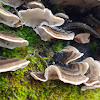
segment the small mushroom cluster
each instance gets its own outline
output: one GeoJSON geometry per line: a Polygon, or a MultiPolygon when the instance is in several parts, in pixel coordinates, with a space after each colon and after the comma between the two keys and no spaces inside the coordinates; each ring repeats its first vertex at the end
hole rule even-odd
{"type": "Polygon", "coordinates": [[[86,86],[84,86],[80,89],[83,91],[87,89],[91,89],[98,88],[100,87],[100,78],[99,80],[100,72],[100,62],[96,60],[95,60],[91,57],[86,58],[86,59],[81,62],[75,62],[75,60],[76,60],[82,56],[83,56],[83,53],[80,53],[75,47],[69,46],[67,47],[65,47],[62,51],[58,52],[54,55],[53,59],[55,63],[56,64],[51,65],[45,69],[45,72],[32,72],[30,73],[33,78],[37,80],[39,80],[45,82],[48,80],[53,80],[58,79],[64,82],[64,83],[68,83],[76,85],[79,85],[83,83],[86,86]]]}

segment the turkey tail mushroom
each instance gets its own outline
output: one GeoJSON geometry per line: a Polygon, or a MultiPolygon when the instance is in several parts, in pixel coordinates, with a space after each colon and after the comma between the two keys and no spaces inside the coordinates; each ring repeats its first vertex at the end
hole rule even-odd
{"type": "Polygon", "coordinates": [[[81,91],[86,91],[84,90],[93,89],[100,88],[100,82],[97,83],[92,86],[85,86],[81,87],[81,91]]]}
{"type": "Polygon", "coordinates": [[[89,68],[86,73],[85,75],[90,78],[89,79],[89,80],[83,84],[87,85],[85,86],[92,86],[98,83],[99,82],[100,70],[100,65],[99,61],[94,60],[92,57],[89,57],[84,60],[82,61],[88,63],[89,64],[89,68]]]}
{"type": "Polygon", "coordinates": [[[86,33],[79,33],[81,34],[77,34],[74,38],[74,41],[78,42],[76,43],[81,43],[85,44],[90,42],[90,38],[89,40],[90,34],[86,33]]]}
{"type": "Polygon", "coordinates": [[[36,79],[37,80],[39,80],[45,82],[48,80],[53,80],[58,79],[64,82],[64,83],[68,83],[76,85],[79,85],[87,81],[89,78],[84,75],[86,72],[88,68],[88,64],[83,62],[78,62],[76,63],[75,63],[68,65],[65,67],[55,65],[51,65],[45,69],[45,72],[37,72],[39,73],[35,72],[32,72],[30,73],[32,77],[36,79]]]}
{"type": "Polygon", "coordinates": [[[16,47],[23,47],[28,45],[28,41],[23,39],[19,37],[13,33],[0,32],[0,46],[3,47],[7,48],[12,49],[16,47]]]}
{"type": "Polygon", "coordinates": [[[25,60],[21,60],[17,58],[9,58],[5,59],[0,59],[0,72],[14,71],[21,68],[21,69],[27,66],[30,62],[30,61],[25,60]]]}
{"type": "Polygon", "coordinates": [[[19,17],[13,14],[5,9],[0,5],[0,23],[2,23],[11,27],[18,27],[22,25],[22,24],[19,17]]]}
{"type": "Polygon", "coordinates": [[[61,50],[63,51],[60,51],[54,54],[53,60],[55,63],[68,64],[68,63],[77,59],[84,55],[84,54],[79,52],[75,47],[71,46],[68,46],[63,49],[61,50]]]}
{"type": "Polygon", "coordinates": [[[46,41],[54,39],[58,39],[67,40],[73,40],[74,39],[74,35],[76,34],[72,33],[61,32],[49,27],[50,26],[39,26],[36,30],[35,28],[36,33],[40,36],[42,40],[46,41]]]}

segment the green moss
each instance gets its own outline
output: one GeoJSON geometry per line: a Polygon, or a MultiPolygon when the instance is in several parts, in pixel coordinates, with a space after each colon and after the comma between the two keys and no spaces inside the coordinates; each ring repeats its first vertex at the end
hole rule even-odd
{"type": "Polygon", "coordinates": [[[90,44],[90,48],[91,48],[93,55],[98,45],[95,41],[94,43],[90,44]]]}
{"type": "MultiPolygon", "coordinates": [[[[62,40],[50,41],[46,42],[42,41],[38,35],[31,29],[33,28],[25,27],[25,26],[17,28],[18,29],[12,28],[10,28],[6,26],[1,24],[0,27],[0,31],[10,32],[14,32],[15,33],[19,36],[29,41],[30,45],[26,47],[16,48],[12,50],[7,49],[5,48],[1,48],[0,56],[9,57],[17,57],[21,59],[25,59],[30,60],[30,64],[26,67],[24,69],[20,69],[14,72],[12,72],[0,73],[0,100],[100,100],[100,95],[99,97],[100,91],[100,89],[90,90],[84,91],[86,92],[81,92],[80,88],[82,87],[69,84],[66,84],[58,80],[45,82],[41,82],[33,79],[30,75],[30,72],[35,70],[38,71],[44,71],[47,66],[48,66],[46,62],[47,59],[50,59],[55,51],[59,51],[63,48],[62,44],[63,42],[62,40]],[[42,57],[38,54],[41,53],[43,54],[41,55],[46,55],[42,57]],[[35,50],[36,52],[33,51],[35,50]]],[[[69,45],[69,41],[68,43],[65,45],[69,45]]]]}

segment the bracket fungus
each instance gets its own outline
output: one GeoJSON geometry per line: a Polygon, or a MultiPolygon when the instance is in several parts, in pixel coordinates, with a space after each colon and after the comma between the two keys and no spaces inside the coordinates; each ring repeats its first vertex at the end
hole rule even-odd
{"type": "Polygon", "coordinates": [[[74,41],[78,42],[76,43],[81,43],[85,44],[90,42],[90,38],[89,40],[90,34],[86,33],[81,33],[79,34],[74,37],[74,41]]]}
{"type": "Polygon", "coordinates": [[[81,91],[84,91],[89,89],[93,89],[100,88],[100,82],[97,83],[92,86],[83,86],[81,89],[81,91]]]}
{"type": "Polygon", "coordinates": [[[28,41],[23,39],[19,37],[13,33],[0,32],[0,46],[3,47],[7,48],[12,49],[16,47],[23,47],[28,45],[28,41]]]}
{"type": "Polygon", "coordinates": [[[59,79],[65,83],[70,83],[75,85],[79,85],[87,81],[89,78],[84,75],[86,72],[88,68],[88,64],[83,62],[79,62],[75,63],[68,65],[64,68],[62,66],[52,65],[51,65],[45,69],[45,72],[41,73],[42,72],[38,73],[40,72],[36,73],[38,72],[32,72],[30,73],[32,77],[33,77],[37,80],[39,80],[45,82],[48,80],[57,79],[59,79]]]}
{"type": "Polygon", "coordinates": [[[86,76],[89,77],[89,80],[83,84],[87,85],[85,86],[92,86],[99,82],[100,70],[100,65],[99,61],[94,60],[92,57],[89,57],[84,60],[83,61],[83,62],[87,62],[89,64],[89,68],[87,72],[86,71],[86,76]]]}
{"type": "Polygon", "coordinates": [[[20,17],[25,25],[33,28],[34,29],[38,27],[39,25],[40,27],[40,24],[44,25],[48,25],[52,27],[57,26],[59,26],[63,24],[64,23],[64,19],[62,18],[61,18],[54,16],[50,10],[46,8],[45,9],[36,8],[32,9],[22,10],[18,12],[19,17],[20,17]]]}
{"type": "Polygon", "coordinates": [[[73,40],[74,39],[74,35],[76,34],[72,33],[69,33],[57,31],[57,30],[52,28],[48,26],[39,26],[36,30],[35,28],[36,33],[40,36],[42,40],[46,41],[54,39],[58,39],[69,40],[73,40]]]}
{"type": "Polygon", "coordinates": [[[21,26],[20,18],[17,16],[13,14],[5,9],[0,5],[0,23],[2,23],[11,27],[17,27],[21,26]]]}
{"type": "Polygon", "coordinates": [[[32,9],[37,8],[44,9],[45,7],[42,3],[34,2],[36,1],[32,1],[27,4],[27,8],[32,9]]]}
{"type": "Polygon", "coordinates": [[[53,58],[54,62],[60,63],[63,64],[68,64],[68,63],[77,59],[84,55],[84,54],[79,52],[75,47],[71,46],[68,46],[66,47],[59,52],[56,53],[53,58]]]}
{"type": "Polygon", "coordinates": [[[69,62],[74,60],[77,59],[83,55],[83,54],[78,51],[75,47],[70,46],[66,47],[61,51],[64,52],[68,55],[64,57],[59,56],[59,55],[58,53],[58,57],[54,57],[58,60],[61,61],[64,59],[62,58],[67,59],[67,61],[65,60],[67,62],[63,62],[59,64],[60,63],[56,63],[56,65],[51,65],[45,69],[45,72],[32,72],[30,73],[32,77],[36,79],[37,80],[39,80],[45,82],[48,80],[55,79],[59,79],[65,83],[70,83],[75,85],[79,85],[83,83],[88,81],[89,78],[86,76],[85,75],[85,74],[87,71],[89,67],[88,63],[86,62],[71,62],[69,65],[69,62]],[[72,52],[74,53],[76,54],[72,54],[72,52]],[[78,55],[77,57],[75,56],[78,55]],[[70,51],[70,55],[69,53],[70,51]]]}
{"type": "Polygon", "coordinates": [[[55,15],[56,17],[60,17],[64,19],[69,19],[69,16],[63,13],[56,13],[55,15]]]}
{"type": "Polygon", "coordinates": [[[21,68],[21,69],[27,66],[30,62],[30,61],[25,60],[21,60],[17,58],[10,58],[6,59],[0,59],[0,72],[14,71],[21,68]]]}
{"type": "Polygon", "coordinates": [[[24,0],[0,0],[0,2],[5,3],[3,4],[8,5],[15,8],[19,7],[23,2],[24,4],[24,0]]]}

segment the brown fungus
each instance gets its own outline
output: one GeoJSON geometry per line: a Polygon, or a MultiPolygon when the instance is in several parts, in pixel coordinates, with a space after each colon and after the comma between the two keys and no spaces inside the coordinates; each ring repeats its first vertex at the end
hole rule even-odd
{"type": "Polygon", "coordinates": [[[83,53],[80,53],[75,47],[71,46],[68,46],[63,49],[61,50],[63,51],[56,52],[53,57],[53,63],[60,64],[67,64],[81,57],[82,55],[83,57],[83,53]]]}
{"type": "Polygon", "coordinates": [[[69,33],[69,34],[65,32],[61,32],[57,30],[53,30],[55,29],[48,27],[50,26],[39,26],[36,30],[35,28],[36,33],[40,36],[42,40],[46,41],[54,39],[58,39],[67,40],[73,40],[74,39],[74,35],[76,34],[72,33],[69,33]]]}
{"type": "Polygon", "coordinates": [[[21,60],[17,58],[10,58],[6,59],[0,59],[0,72],[14,71],[21,68],[21,69],[27,66],[30,62],[30,61],[25,60],[21,60]]]}
{"type": "Polygon", "coordinates": [[[20,18],[17,16],[13,14],[5,9],[0,5],[0,23],[2,23],[11,27],[18,27],[22,25],[20,21],[20,18]]]}
{"type": "Polygon", "coordinates": [[[0,46],[3,47],[7,48],[12,49],[16,47],[23,47],[28,45],[28,41],[23,39],[19,37],[13,33],[0,32],[0,46]]]}
{"type": "Polygon", "coordinates": [[[100,70],[100,65],[99,61],[94,60],[92,57],[89,57],[84,60],[83,61],[83,62],[87,62],[89,66],[89,68],[87,72],[86,71],[86,76],[89,77],[89,80],[83,84],[87,85],[85,86],[92,86],[99,82],[100,70]]]}
{"type": "Polygon", "coordinates": [[[38,73],[40,72],[36,73],[38,72],[32,72],[30,73],[32,77],[36,79],[37,80],[39,80],[45,82],[48,80],[53,80],[51,79],[55,80],[53,79],[58,79],[64,82],[64,83],[68,83],[76,85],[79,85],[87,81],[89,78],[84,75],[86,72],[88,68],[88,64],[84,62],[79,62],[75,63],[68,65],[64,68],[65,67],[55,65],[51,65],[45,69],[45,72],[41,73],[43,72],[38,73]]]}
{"type": "Polygon", "coordinates": [[[72,46],[68,46],[63,49],[62,50],[62,51],[64,54],[62,61],[63,63],[68,64],[68,63],[77,59],[83,56],[84,54],[79,52],[79,50],[72,46]]]}
{"type": "Polygon", "coordinates": [[[84,91],[89,89],[93,89],[100,88],[100,82],[97,83],[92,86],[83,86],[81,89],[81,91],[84,91]]]}
{"type": "Polygon", "coordinates": [[[81,43],[85,44],[90,42],[90,38],[89,40],[90,34],[86,33],[81,33],[79,34],[74,37],[74,41],[78,42],[76,43],[81,43]]]}

